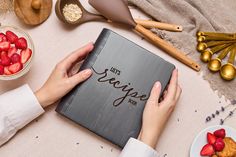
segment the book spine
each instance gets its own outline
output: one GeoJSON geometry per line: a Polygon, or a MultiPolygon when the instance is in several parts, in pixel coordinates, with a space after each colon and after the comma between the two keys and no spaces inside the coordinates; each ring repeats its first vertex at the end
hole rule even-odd
{"type": "Polygon", "coordinates": [[[104,47],[110,34],[110,30],[109,30],[105,28],[103,30],[96,41],[94,45],[94,50],[91,52],[90,53],[85,60],[80,69],[80,71],[88,68],[91,68],[94,64],[98,56],[104,47]]]}
{"type": "MultiPolygon", "coordinates": [[[[102,32],[100,34],[94,45],[94,48],[92,52],[90,52],[81,66],[79,71],[86,70],[84,69],[92,68],[98,56],[104,47],[108,38],[109,38],[110,32],[111,31],[105,28],[104,28],[102,32]]],[[[78,85],[62,99],[56,110],[57,112],[64,113],[64,115],[69,108],[71,104],[72,103],[75,96],[78,91],[78,89],[77,88],[81,85],[78,85]]]]}

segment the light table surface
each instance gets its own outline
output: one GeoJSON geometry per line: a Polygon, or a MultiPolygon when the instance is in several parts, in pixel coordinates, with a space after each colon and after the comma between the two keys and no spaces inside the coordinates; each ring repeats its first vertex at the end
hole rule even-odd
{"type": "MultiPolygon", "coordinates": [[[[111,29],[116,32],[134,42],[176,65],[179,70],[179,81],[183,91],[182,95],[178,104],[162,135],[157,147],[157,150],[163,157],[166,153],[168,157],[180,156],[185,157],[189,156],[189,150],[192,142],[197,133],[208,126],[219,124],[219,120],[222,115],[209,123],[205,123],[205,119],[209,114],[213,113],[222,106],[228,105],[223,98],[218,98],[217,94],[211,90],[209,84],[201,78],[201,74],[194,71],[169,56],[133,32],[122,27],[100,22],[93,22],[87,23],[75,28],[69,28],[64,26],[56,17],[53,6],[52,14],[46,22],[36,27],[30,27],[21,23],[14,14],[7,14],[4,18],[0,19],[2,25],[13,25],[22,28],[30,34],[35,44],[36,53],[32,68],[28,74],[18,80],[12,81],[0,81],[0,94],[27,83],[34,90],[38,89],[46,80],[57,62],[58,62],[74,50],[91,41],[95,41],[101,31],[104,27],[111,29]]],[[[47,109],[45,114],[35,120],[19,132],[10,141],[0,148],[0,157],[64,157],[68,156],[73,157],[117,157],[121,150],[116,146],[101,138],[80,126],[61,116],[55,113],[55,105],[47,109]]],[[[226,121],[226,125],[236,128],[236,118],[234,117],[226,121]]],[[[134,17],[146,17],[139,12],[132,10],[134,17]]],[[[88,10],[93,10],[85,0],[81,0],[88,10]]]]}

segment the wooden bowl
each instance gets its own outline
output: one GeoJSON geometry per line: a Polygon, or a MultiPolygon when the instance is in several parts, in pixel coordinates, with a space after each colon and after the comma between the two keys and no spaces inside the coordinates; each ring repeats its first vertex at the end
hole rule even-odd
{"type": "Polygon", "coordinates": [[[52,0],[14,0],[14,9],[15,13],[20,20],[29,25],[38,25],[42,23],[50,16],[52,8],[52,0]]]}

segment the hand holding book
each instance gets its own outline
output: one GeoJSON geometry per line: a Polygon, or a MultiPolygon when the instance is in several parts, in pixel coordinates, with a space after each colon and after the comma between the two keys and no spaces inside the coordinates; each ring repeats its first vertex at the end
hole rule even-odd
{"type": "MultiPolygon", "coordinates": [[[[174,70],[167,90],[164,93],[162,102],[158,102],[160,97],[161,87],[162,89],[160,82],[156,82],[153,87],[149,98],[147,102],[143,113],[142,128],[139,136],[139,140],[152,147],[155,148],[159,138],[171,114],[174,109],[179,98],[181,93],[181,89],[178,83],[178,71],[174,70]]],[[[90,77],[92,73],[89,69],[84,70],[73,76],[69,76],[68,72],[71,67],[75,61],[77,62],[83,60],[88,53],[93,49],[93,44],[89,44],[71,54],[59,63],[57,65],[53,71],[49,78],[43,86],[35,94],[42,106],[45,107],[57,101],[66,94],[74,87],[78,84],[84,81],[90,77]]]]}
{"type": "Polygon", "coordinates": [[[172,79],[171,77],[170,83],[167,90],[164,93],[162,102],[158,102],[160,97],[161,86],[160,82],[156,82],[153,87],[149,98],[146,104],[143,114],[142,124],[142,128],[139,135],[139,140],[140,140],[155,149],[157,143],[162,131],[163,131],[164,127],[172,113],[178,101],[182,91],[178,83],[178,71],[175,69],[172,74],[172,79]]]}
{"type": "Polygon", "coordinates": [[[79,49],[72,53],[60,62],[58,63],[46,82],[35,94],[38,100],[42,106],[44,108],[54,103],[60,99],[73,89],[76,85],[84,81],[89,78],[92,74],[92,72],[90,69],[86,69],[72,76],[70,76],[69,72],[73,65],[78,62],[82,61],[88,54],[88,53],[92,51],[94,45],[90,43],[85,46],[79,49]]]}

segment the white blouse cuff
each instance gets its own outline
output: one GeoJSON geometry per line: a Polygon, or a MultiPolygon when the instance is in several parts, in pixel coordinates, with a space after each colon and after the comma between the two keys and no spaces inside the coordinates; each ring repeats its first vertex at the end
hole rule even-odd
{"type": "Polygon", "coordinates": [[[5,109],[4,107],[6,115],[8,115],[9,120],[12,126],[16,131],[22,128],[30,122],[36,118],[44,112],[43,108],[42,108],[34,94],[28,85],[25,85],[18,88],[3,94],[3,95],[0,96],[2,102],[6,102],[3,104],[6,104],[5,109]]]}
{"type": "Polygon", "coordinates": [[[119,157],[158,157],[158,153],[152,148],[144,143],[136,139],[132,138],[129,139],[129,140],[122,151],[119,157]]]}

